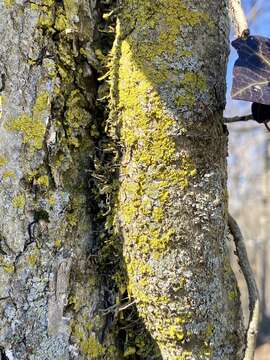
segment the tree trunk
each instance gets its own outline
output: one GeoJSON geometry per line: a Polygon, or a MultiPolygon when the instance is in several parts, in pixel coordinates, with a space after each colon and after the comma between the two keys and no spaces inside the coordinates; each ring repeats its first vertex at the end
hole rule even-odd
{"type": "Polygon", "coordinates": [[[95,145],[98,133],[95,109],[97,82],[97,61],[93,42],[97,33],[97,16],[96,1],[61,1],[47,0],[34,2],[10,1],[1,1],[0,16],[1,52],[1,131],[0,135],[1,195],[0,238],[1,242],[0,293],[1,318],[0,337],[2,359],[89,359],[103,355],[104,350],[101,344],[104,340],[107,317],[101,316],[99,309],[106,308],[105,284],[96,273],[98,267],[92,262],[91,249],[96,247],[96,235],[98,224],[93,224],[92,195],[89,190],[91,163],[94,159],[95,145]]]}
{"type": "Polygon", "coordinates": [[[123,2],[123,10],[117,31],[118,40],[114,45],[112,106],[123,151],[119,179],[120,183],[116,216],[119,231],[123,240],[123,251],[128,279],[128,294],[136,301],[138,312],[159,348],[163,359],[241,359],[243,355],[243,332],[238,289],[230,266],[226,245],[228,235],[227,220],[226,167],[227,135],[222,123],[222,112],[224,105],[224,85],[229,29],[225,1],[140,1],[136,2],[127,0],[123,2]]]}
{"type": "Polygon", "coordinates": [[[114,1],[97,2],[93,0],[36,1],[0,0],[0,88],[1,92],[0,173],[0,359],[18,360],[67,359],[187,359],[242,359],[244,338],[238,288],[228,258],[226,240],[228,236],[227,217],[226,169],[227,134],[222,124],[225,72],[228,48],[227,1],[175,1],[125,0],[116,5],[114,1]],[[111,51],[115,16],[111,9],[118,13],[115,40],[111,51]],[[110,106],[107,102],[109,87],[105,72],[109,66],[110,81],[110,106]]]}

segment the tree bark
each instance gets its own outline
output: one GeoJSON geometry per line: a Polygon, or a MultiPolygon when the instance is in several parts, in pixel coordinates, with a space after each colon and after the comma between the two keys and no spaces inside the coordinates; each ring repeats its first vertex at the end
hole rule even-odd
{"type": "Polygon", "coordinates": [[[95,1],[47,1],[0,1],[0,7],[1,114],[0,151],[1,164],[0,211],[1,266],[0,271],[0,343],[2,359],[88,359],[103,356],[105,351],[101,344],[104,340],[107,317],[100,314],[100,309],[106,308],[105,285],[97,275],[97,267],[93,262],[92,250],[96,247],[96,232],[97,224],[93,224],[92,197],[89,190],[91,163],[94,159],[95,145],[98,133],[95,109],[97,86],[97,60],[93,43],[96,37],[98,15],[95,1]]]}
{"type": "Polygon", "coordinates": [[[97,2],[93,0],[60,1],[50,0],[38,1],[0,0],[0,68],[1,74],[0,190],[0,359],[18,360],[67,359],[171,359],[224,359],[240,360],[243,354],[244,336],[238,288],[229,261],[226,242],[228,236],[226,178],[227,133],[222,124],[225,87],[225,72],[228,50],[228,9],[226,0],[204,2],[196,0],[176,1],[124,0],[118,4],[113,1],[97,2]],[[116,12],[119,16],[113,48],[108,55],[111,46],[116,12]],[[109,87],[105,72],[109,68],[109,87]],[[110,90],[110,106],[106,102],[110,90]]]}
{"type": "Polygon", "coordinates": [[[222,122],[222,111],[224,107],[225,73],[228,49],[228,22],[226,1],[220,1],[138,1],[127,0],[122,2],[122,11],[117,31],[117,40],[113,51],[112,90],[112,120],[116,119],[116,128],[123,150],[119,179],[120,183],[116,216],[117,228],[123,238],[123,251],[128,279],[128,294],[136,301],[138,312],[159,348],[163,359],[242,359],[244,343],[238,288],[229,262],[226,244],[228,235],[227,218],[226,168],[227,134],[222,122]]]}

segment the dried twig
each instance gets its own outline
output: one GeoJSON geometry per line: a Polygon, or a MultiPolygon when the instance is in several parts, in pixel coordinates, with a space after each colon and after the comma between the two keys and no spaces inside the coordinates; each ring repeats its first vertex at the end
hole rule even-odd
{"type": "Polygon", "coordinates": [[[252,114],[248,114],[250,115],[240,116],[229,118],[225,118],[223,119],[224,123],[231,123],[245,121],[253,120],[253,116],[252,114]]]}
{"type": "Polygon", "coordinates": [[[245,278],[247,284],[249,296],[249,309],[250,313],[249,318],[249,323],[246,334],[246,345],[244,359],[242,360],[253,360],[259,323],[260,306],[259,305],[259,296],[257,287],[254,275],[249,262],[246,249],[241,231],[237,223],[233,217],[229,214],[228,218],[228,222],[229,228],[233,237],[236,249],[236,254],[238,258],[239,264],[245,278]]]}
{"type": "MultiPolygon", "coordinates": [[[[251,114],[249,115],[236,117],[228,118],[223,118],[223,122],[226,124],[238,122],[245,122],[250,120],[254,120],[253,115],[251,114]]],[[[268,124],[269,120],[263,122],[263,123],[268,131],[270,132],[270,126],[268,124]]]]}
{"type": "Polygon", "coordinates": [[[122,306],[119,304],[115,304],[105,309],[101,310],[104,316],[105,315],[110,313],[114,313],[116,314],[136,304],[137,302],[135,299],[134,301],[128,302],[127,303],[122,305],[122,306]]]}

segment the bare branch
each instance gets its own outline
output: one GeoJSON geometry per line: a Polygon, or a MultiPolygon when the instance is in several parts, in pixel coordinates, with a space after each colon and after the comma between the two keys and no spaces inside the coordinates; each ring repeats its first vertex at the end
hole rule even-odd
{"type": "Polygon", "coordinates": [[[230,123],[239,122],[253,120],[253,118],[252,114],[248,114],[250,115],[240,116],[229,118],[225,118],[223,119],[224,123],[230,123]]]}
{"type": "Polygon", "coordinates": [[[229,213],[228,218],[228,222],[229,228],[233,237],[236,249],[236,253],[238,258],[239,264],[245,278],[247,284],[249,296],[249,309],[250,313],[249,318],[249,323],[246,334],[246,344],[245,355],[243,360],[253,360],[256,343],[256,339],[258,331],[259,321],[260,308],[259,303],[259,296],[257,287],[254,275],[249,262],[245,245],[243,237],[240,229],[237,223],[233,217],[229,213]]]}

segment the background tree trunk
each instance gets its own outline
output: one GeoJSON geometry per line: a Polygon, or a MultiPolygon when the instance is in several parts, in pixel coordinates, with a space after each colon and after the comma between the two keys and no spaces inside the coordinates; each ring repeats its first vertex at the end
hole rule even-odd
{"type": "Polygon", "coordinates": [[[113,37],[114,17],[109,11],[117,5],[113,2],[53,0],[27,2],[6,0],[0,2],[1,131],[0,136],[0,359],[155,359],[241,359],[244,341],[238,289],[231,269],[227,252],[226,135],[222,122],[228,28],[227,9],[225,1],[123,1],[118,9],[119,17],[114,45],[109,55],[113,37]],[[110,66],[111,110],[107,123],[106,76],[97,81],[97,77],[104,74],[106,66],[110,66]]]}

